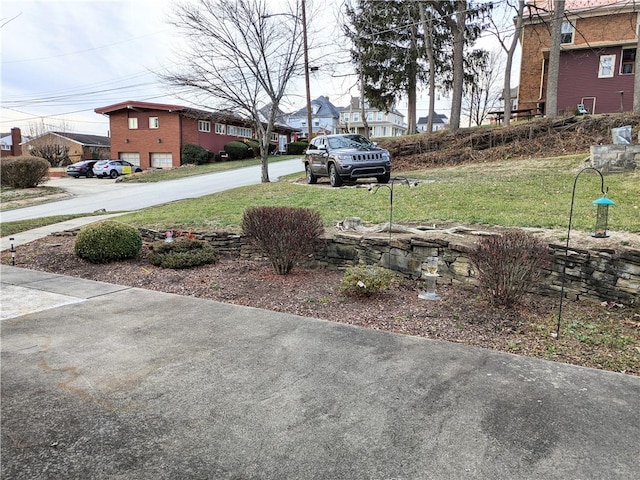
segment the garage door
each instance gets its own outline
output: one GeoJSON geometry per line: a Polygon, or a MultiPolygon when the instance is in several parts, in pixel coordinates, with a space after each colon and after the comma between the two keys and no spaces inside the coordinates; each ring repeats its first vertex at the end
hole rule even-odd
{"type": "Polygon", "coordinates": [[[173,166],[172,161],[172,153],[151,153],[151,166],[155,168],[170,168],[173,166]]]}
{"type": "Polygon", "coordinates": [[[125,160],[135,165],[140,165],[140,154],[136,152],[137,153],[131,153],[121,152],[120,154],[120,158],[121,160],[125,160]]]}

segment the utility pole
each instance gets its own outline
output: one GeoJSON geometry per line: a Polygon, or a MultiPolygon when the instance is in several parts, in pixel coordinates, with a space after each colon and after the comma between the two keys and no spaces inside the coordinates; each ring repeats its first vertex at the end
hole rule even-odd
{"type": "Polygon", "coordinates": [[[310,142],[312,138],[312,115],[311,106],[310,83],[310,74],[309,67],[308,48],[307,31],[306,8],[306,0],[301,0],[302,25],[303,35],[304,65],[305,73],[305,77],[307,112],[307,122],[308,126],[307,141],[310,142]]]}

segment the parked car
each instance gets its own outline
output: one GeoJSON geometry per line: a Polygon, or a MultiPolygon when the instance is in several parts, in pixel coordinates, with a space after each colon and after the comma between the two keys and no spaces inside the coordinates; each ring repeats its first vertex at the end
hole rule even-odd
{"type": "Polygon", "coordinates": [[[88,178],[94,177],[93,167],[97,160],[86,160],[84,161],[77,162],[68,166],[66,170],[66,174],[75,178],[79,178],[81,176],[85,176],[88,178]]]}
{"type": "Polygon", "coordinates": [[[103,160],[95,163],[93,170],[94,175],[99,178],[108,177],[114,179],[121,175],[132,173],[142,172],[140,165],[135,165],[127,161],[121,160],[103,160]]]}
{"type": "Polygon", "coordinates": [[[378,147],[364,136],[357,134],[336,134],[319,136],[311,141],[306,151],[304,159],[307,183],[312,184],[316,183],[319,177],[329,177],[330,183],[333,187],[339,187],[344,181],[354,181],[360,178],[375,177],[379,183],[387,183],[391,176],[391,159],[388,151],[378,147]]]}

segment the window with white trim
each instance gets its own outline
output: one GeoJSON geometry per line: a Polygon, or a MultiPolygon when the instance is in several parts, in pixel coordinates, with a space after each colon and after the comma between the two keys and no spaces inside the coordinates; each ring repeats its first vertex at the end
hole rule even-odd
{"type": "Polygon", "coordinates": [[[349,122],[350,120],[350,115],[347,111],[346,113],[343,113],[343,121],[345,122],[349,122]]]}
{"type": "Polygon", "coordinates": [[[383,119],[383,112],[377,112],[377,119],[378,121],[382,121],[383,119]]]}
{"type": "Polygon", "coordinates": [[[614,68],[616,56],[615,54],[611,55],[600,55],[599,61],[598,78],[610,78],[614,76],[614,68]]]}
{"type": "Polygon", "coordinates": [[[159,118],[157,117],[149,117],[149,128],[151,129],[155,129],[159,128],[159,118]]]}
{"type": "Polygon", "coordinates": [[[201,132],[211,132],[211,122],[209,121],[203,120],[199,120],[198,123],[198,130],[201,132]]]}
{"type": "Polygon", "coordinates": [[[353,120],[354,122],[358,122],[359,120],[359,112],[354,112],[353,115],[353,120]]]}
{"type": "Polygon", "coordinates": [[[271,134],[271,141],[274,142],[278,142],[279,140],[279,134],[276,132],[271,134]]]}
{"type": "Polygon", "coordinates": [[[561,44],[568,44],[573,43],[574,31],[574,27],[572,23],[567,21],[563,21],[561,27],[561,44]]]}
{"type": "Polygon", "coordinates": [[[215,133],[223,135],[226,134],[226,125],[224,124],[216,123],[215,126],[215,133]]]}
{"type": "Polygon", "coordinates": [[[128,128],[131,129],[138,129],[138,118],[135,118],[131,117],[129,118],[128,119],[128,128]]]}
{"type": "Polygon", "coordinates": [[[374,113],[372,112],[368,112],[367,115],[367,121],[373,121],[374,119],[374,113]]]}

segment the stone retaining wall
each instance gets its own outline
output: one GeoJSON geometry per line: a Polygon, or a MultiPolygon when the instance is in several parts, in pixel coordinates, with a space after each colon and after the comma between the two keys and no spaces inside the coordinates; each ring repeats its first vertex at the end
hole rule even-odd
{"type": "Polygon", "coordinates": [[[620,173],[634,171],[640,164],[640,145],[633,144],[631,145],[615,144],[617,145],[595,145],[590,147],[590,165],[603,173],[620,173]]]}
{"type": "MultiPolygon", "coordinates": [[[[319,245],[315,257],[306,262],[305,266],[316,268],[343,269],[353,265],[366,264],[378,265],[395,271],[409,278],[420,279],[426,272],[426,256],[439,256],[439,283],[466,282],[475,282],[474,272],[467,255],[476,239],[441,234],[420,236],[404,235],[392,238],[391,243],[387,234],[334,233],[325,235],[319,245]]],[[[565,294],[572,300],[588,299],[601,301],[606,300],[632,305],[640,303],[640,250],[622,247],[615,249],[586,249],[569,248],[565,278],[565,294]]],[[[196,238],[207,240],[216,246],[221,252],[237,257],[250,258],[264,258],[261,254],[245,242],[241,236],[224,232],[211,234],[195,234],[196,238]]],[[[551,296],[558,296],[561,288],[562,273],[565,257],[565,245],[549,244],[553,260],[545,276],[545,283],[539,287],[539,293],[551,296]]],[[[147,240],[161,240],[165,238],[165,233],[142,229],[143,237],[147,240]]]]}

